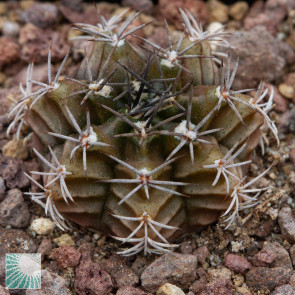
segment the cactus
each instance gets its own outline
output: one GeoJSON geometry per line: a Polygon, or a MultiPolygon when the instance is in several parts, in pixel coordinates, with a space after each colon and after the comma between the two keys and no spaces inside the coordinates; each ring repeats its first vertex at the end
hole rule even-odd
{"type": "Polygon", "coordinates": [[[278,140],[277,129],[267,114],[272,105],[273,91],[265,103],[267,92],[262,81],[254,97],[242,94],[252,89],[235,91],[231,89],[238,66],[238,60],[231,72],[232,53],[212,52],[210,43],[217,42],[222,46],[230,46],[226,40],[228,33],[222,31],[206,33],[189,12],[180,9],[185,29],[177,44],[172,44],[167,23],[166,27],[170,42],[169,48],[165,49],[136,35],[136,31],[145,25],[128,31],[128,26],[137,17],[138,13],[121,22],[125,12],[106,21],[101,15],[101,23],[96,26],[76,23],[76,28],[86,34],[80,38],[93,41],[93,48],[86,55],[75,77],[59,79],[69,54],[64,59],[55,78],[51,79],[51,55],[49,49],[48,60],[48,84],[32,80],[33,63],[28,66],[26,88],[21,87],[23,97],[9,113],[13,119],[8,129],[8,133],[17,128],[16,137],[20,136],[23,124],[28,124],[34,132],[34,151],[43,166],[43,172],[35,171],[30,173],[43,176],[43,186],[30,175],[26,176],[40,188],[41,192],[28,192],[32,200],[40,204],[62,230],[69,229],[71,221],[82,226],[102,231],[125,243],[134,244],[129,249],[118,252],[124,255],[131,255],[139,252],[160,254],[176,247],[172,242],[186,232],[196,231],[217,220],[223,211],[228,226],[238,220],[240,210],[256,205],[259,194],[266,190],[251,187],[270,169],[246,183],[246,175],[252,152],[260,140],[260,129],[263,123],[278,140]],[[138,48],[128,42],[126,36],[142,39],[148,49],[138,48]],[[32,91],[32,85],[39,85],[39,90],[32,91]]]}

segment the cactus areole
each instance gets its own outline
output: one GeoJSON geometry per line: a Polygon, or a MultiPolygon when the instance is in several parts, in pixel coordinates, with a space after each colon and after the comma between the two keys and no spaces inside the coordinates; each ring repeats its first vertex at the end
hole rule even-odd
{"type": "Polygon", "coordinates": [[[158,254],[172,250],[176,245],[172,242],[185,233],[196,231],[217,220],[221,214],[225,215],[228,226],[237,220],[240,210],[257,204],[257,196],[268,188],[255,189],[255,181],[266,174],[269,169],[249,182],[245,174],[249,166],[252,152],[260,140],[261,126],[265,126],[278,140],[277,129],[267,114],[272,105],[273,93],[268,94],[261,81],[254,97],[245,95],[250,89],[234,91],[231,87],[238,67],[238,61],[232,62],[235,68],[230,67],[231,55],[226,32],[205,32],[188,11],[180,10],[184,27],[183,34],[173,44],[166,21],[170,44],[169,48],[162,48],[150,41],[137,36],[136,32],[146,25],[131,29],[127,28],[138,14],[126,17],[126,11],[107,20],[101,16],[101,23],[96,26],[85,24],[76,24],[76,28],[86,34],[79,37],[93,43],[92,51],[88,51],[75,77],[59,78],[69,53],[65,58],[55,78],[51,80],[51,50],[48,55],[48,84],[32,80],[33,64],[28,66],[26,86],[21,86],[23,96],[9,113],[13,119],[7,131],[17,130],[16,136],[20,138],[23,124],[28,124],[34,132],[34,152],[42,164],[43,171],[32,171],[28,176],[41,190],[27,193],[36,202],[40,204],[62,230],[70,228],[70,221],[85,227],[101,231],[127,244],[121,255],[132,255],[141,251],[158,254]],[[125,39],[138,38],[145,44],[144,49],[136,47],[125,39]],[[214,52],[211,48],[217,44],[227,48],[225,52],[214,52]],[[38,183],[31,175],[42,175],[42,182],[38,183]],[[31,90],[33,85],[40,87],[35,91],[31,90]]]}

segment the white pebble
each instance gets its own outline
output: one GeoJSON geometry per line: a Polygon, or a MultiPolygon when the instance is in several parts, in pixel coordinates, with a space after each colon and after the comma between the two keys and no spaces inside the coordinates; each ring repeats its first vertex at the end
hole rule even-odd
{"type": "Polygon", "coordinates": [[[3,25],[2,30],[3,35],[8,36],[10,36],[15,37],[19,35],[20,28],[18,23],[10,21],[5,21],[3,25]]]}
{"type": "Polygon", "coordinates": [[[178,287],[172,284],[168,283],[162,285],[158,290],[156,294],[159,295],[185,295],[185,293],[178,287]]]}
{"type": "Polygon", "coordinates": [[[55,226],[54,222],[49,219],[45,218],[38,218],[33,221],[30,227],[33,232],[34,230],[37,234],[42,235],[47,235],[53,232],[53,230],[55,226]]]}

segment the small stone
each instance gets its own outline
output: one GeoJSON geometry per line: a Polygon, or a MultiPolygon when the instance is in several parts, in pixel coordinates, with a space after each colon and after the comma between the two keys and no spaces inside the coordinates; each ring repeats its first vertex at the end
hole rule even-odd
{"type": "Polygon", "coordinates": [[[231,279],[231,271],[227,268],[224,267],[220,269],[211,269],[208,271],[209,281],[221,278],[224,279],[231,279]]]}
{"type": "Polygon", "coordinates": [[[242,273],[242,274],[249,270],[252,267],[250,263],[244,258],[238,255],[234,254],[228,254],[225,258],[225,259],[224,263],[226,267],[233,271],[237,273],[242,273]]]}
{"type": "Polygon", "coordinates": [[[113,289],[113,285],[111,277],[106,271],[102,270],[100,265],[98,263],[94,263],[91,259],[90,251],[91,249],[91,243],[85,243],[80,246],[79,250],[81,254],[81,257],[79,265],[75,270],[76,275],[74,283],[75,291],[80,295],[98,294],[105,295],[109,294],[113,289]]]}
{"type": "Polygon", "coordinates": [[[189,288],[189,290],[193,292],[195,294],[200,294],[201,292],[205,287],[207,283],[207,278],[206,271],[202,268],[201,267],[196,270],[198,271],[196,271],[199,278],[199,279],[194,282],[189,288]]]}
{"type": "Polygon", "coordinates": [[[188,242],[183,242],[182,244],[181,242],[180,248],[180,252],[183,254],[192,254],[193,251],[192,248],[191,244],[188,242]]]}
{"type": "Polygon", "coordinates": [[[167,283],[163,285],[157,290],[156,295],[185,295],[185,293],[178,287],[169,283],[167,283]]]}
{"type": "Polygon", "coordinates": [[[207,258],[208,258],[209,254],[209,251],[207,246],[201,246],[194,250],[193,254],[197,256],[199,264],[201,265],[205,263],[207,258]]]}
{"type": "Polygon", "coordinates": [[[234,19],[238,21],[241,21],[245,16],[249,9],[249,5],[247,2],[243,1],[239,1],[230,6],[229,11],[229,15],[234,19]]]}
{"type": "Polygon", "coordinates": [[[119,288],[119,289],[116,294],[117,295],[152,295],[151,293],[147,293],[142,290],[141,290],[138,288],[137,288],[130,286],[126,286],[119,288]]]}
{"type": "Polygon", "coordinates": [[[271,262],[270,267],[282,267],[292,269],[292,262],[289,255],[288,251],[282,246],[279,243],[275,242],[273,243],[265,242],[263,246],[263,250],[265,250],[274,252],[276,256],[272,263],[271,262]]]}
{"type": "Polygon", "coordinates": [[[6,188],[5,183],[2,177],[0,177],[0,202],[4,199],[5,195],[6,188]]]}
{"type": "Polygon", "coordinates": [[[21,60],[30,63],[33,59],[37,63],[47,62],[48,56],[48,50],[51,43],[51,58],[53,62],[61,61],[68,52],[70,48],[66,40],[67,36],[65,31],[56,32],[49,28],[42,29],[30,23],[29,23],[22,27],[20,31],[19,42],[21,45],[21,49],[20,56],[21,60]]]}
{"type": "Polygon", "coordinates": [[[129,6],[133,8],[133,9],[137,11],[141,11],[142,13],[149,14],[153,14],[154,10],[154,6],[152,1],[150,0],[139,0],[135,1],[131,0],[122,0],[121,5],[124,6],[129,6]]]}
{"type": "Polygon", "coordinates": [[[183,289],[187,289],[192,283],[196,279],[197,259],[196,255],[185,255],[177,253],[167,253],[157,259],[147,267],[141,276],[142,286],[144,289],[150,292],[156,292],[159,287],[168,282],[172,284],[176,285],[183,289]]]}
{"type": "Polygon", "coordinates": [[[37,290],[31,289],[27,289],[26,294],[27,295],[71,295],[71,293],[67,288],[67,283],[65,279],[54,273],[52,273],[47,270],[41,270],[41,284],[42,288],[37,290]]]}
{"type": "Polygon", "coordinates": [[[291,275],[292,271],[286,268],[280,267],[269,268],[265,267],[254,267],[247,273],[246,278],[246,284],[255,291],[271,291],[278,286],[285,284],[288,282],[291,275]]]}
{"type": "Polygon", "coordinates": [[[270,250],[264,249],[263,249],[254,256],[253,260],[253,264],[256,266],[267,266],[273,262],[276,257],[276,253],[270,250]]]}
{"type": "Polygon", "coordinates": [[[71,236],[68,235],[68,234],[64,234],[59,237],[54,239],[53,241],[59,246],[68,245],[66,246],[71,246],[75,247],[75,243],[71,236]]]}
{"type": "Polygon", "coordinates": [[[24,174],[24,164],[22,160],[17,159],[13,158],[1,157],[1,154],[0,156],[0,176],[5,180],[6,186],[6,187],[11,189],[15,188],[22,189],[29,187],[30,183],[30,181],[24,174]]]}
{"type": "Polygon", "coordinates": [[[263,27],[259,26],[250,31],[233,31],[228,41],[234,48],[235,53],[239,56],[239,69],[234,80],[233,89],[240,89],[255,88],[264,76],[265,81],[268,82],[274,81],[282,76],[283,68],[294,59],[295,55],[291,47],[275,38],[263,27]],[[250,51],[252,55],[248,55],[250,51]]]}
{"type": "Polygon", "coordinates": [[[136,285],[139,281],[139,277],[132,269],[128,267],[124,261],[119,255],[115,254],[113,254],[110,258],[106,260],[101,263],[101,267],[109,273],[113,279],[115,283],[115,287],[119,288],[125,286],[132,286],[136,285]]]}
{"type": "Polygon", "coordinates": [[[43,28],[47,28],[52,25],[57,21],[58,13],[58,9],[56,5],[52,4],[48,4],[36,3],[26,10],[22,15],[22,19],[27,23],[31,23],[39,27],[43,28]]]}
{"type": "MultiPolygon", "coordinates": [[[[271,232],[274,227],[275,223],[270,217],[269,218],[259,223],[255,229],[255,235],[261,238],[264,238],[268,236],[271,232]]],[[[295,156],[295,151],[294,154],[295,156]]]]}
{"type": "Polygon", "coordinates": [[[50,257],[53,259],[58,261],[60,267],[62,268],[66,268],[70,266],[73,266],[71,267],[78,265],[81,257],[81,253],[73,247],[69,247],[69,246],[64,245],[56,249],[51,253],[50,257]]]}
{"type": "Polygon", "coordinates": [[[3,23],[2,32],[4,36],[18,37],[17,36],[19,35],[20,27],[18,23],[16,22],[11,21],[7,21],[3,23]]]}
{"type": "Polygon", "coordinates": [[[13,190],[8,191],[7,195],[0,205],[0,223],[3,227],[9,225],[16,228],[24,228],[28,226],[30,217],[30,213],[27,205],[24,201],[23,194],[20,190],[16,189],[11,189],[13,190]]]}
{"type": "Polygon", "coordinates": [[[194,17],[197,17],[198,22],[202,23],[203,25],[209,21],[210,14],[205,2],[201,0],[159,0],[159,5],[160,11],[166,18],[168,22],[174,25],[177,29],[182,30],[183,26],[182,25],[183,21],[180,14],[178,10],[181,7],[185,12],[186,8],[194,17]]]}
{"type": "Polygon", "coordinates": [[[34,220],[33,221],[30,227],[33,232],[34,230],[37,234],[42,235],[47,235],[52,233],[55,226],[54,222],[51,220],[47,218],[38,218],[34,220]]]}
{"type": "Polygon", "coordinates": [[[104,245],[106,240],[106,236],[102,236],[97,242],[97,246],[100,247],[104,245]]]}
{"type": "Polygon", "coordinates": [[[27,159],[29,155],[29,146],[23,141],[25,140],[18,140],[14,138],[6,143],[3,147],[2,150],[4,156],[9,157],[15,158],[23,160],[27,159]]]}
{"type": "Polygon", "coordinates": [[[13,39],[5,36],[0,38],[0,70],[4,67],[2,66],[9,64],[18,60],[19,59],[20,49],[20,48],[17,42],[13,39]]]}
{"type": "Polygon", "coordinates": [[[233,294],[232,286],[232,282],[228,279],[217,279],[207,284],[204,288],[200,295],[211,295],[215,294],[222,295],[229,295],[233,294]]]}
{"type": "Polygon", "coordinates": [[[281,209],[278,216],[278,221],[282,234],[283,238],[287,240],[291,243],[295,243],[295,221],[293,216],[292,211],[290,207],[285,207],[281,209]]]}
{"type": "Polygon", "coordinates": [[[192,294],[199,294],[203,291],[205,287],[207,282],[203,282],[203,281],[198,280],[196,281],[191,285],[189,289],[194,293],[192,294]]]}
{"type": "Polygon", "coordinates": [[[287,285],[284,285],[277,287],[271,295],[295,295],[295,288],[290,285],[286,284],[287,285]]]}
{"type": "Polygon", "coordinates": [[[278,88],[280,93],[285,97],[291,99],[293,98],[294,93],[294,89],[293,87],[288,85],[284,83],[282,84],[280,84],[278,88]]]}
{"type": "Polygon", "coordinates": [[[219,1],[215,0],[209,0],[207,4],[210,12],[211,13],[210,22],[219,22],[224,24],[225,23],[228,21],[228,6],[219,1]]]}
{"type": "Polygon", "coordinates": [[[43,239],[40,244],[38,248],[37,253],[40,253],[41,255],[41,260],[44,261],[45,257],[45,255],[49,255],[53,247],[51,239],[43,239]]]}

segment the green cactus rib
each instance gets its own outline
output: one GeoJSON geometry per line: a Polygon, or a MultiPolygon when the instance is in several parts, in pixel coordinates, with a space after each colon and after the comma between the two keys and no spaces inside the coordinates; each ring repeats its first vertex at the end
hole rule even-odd
{"type": "MultiPolygon", "coordinates": [[[[183,34],[177,44],[171,44],[167,50],[138,36],[151,48],[146,52],[130,44],[125,38],[136,33],[138,28],[128,31],[128,26],[135,17],[130,17],[119,27],[123,14],[106,21],[102,16],[102,23],[97,26],[77,24],[78,28],[94,40],[93,47],[87,54],[74,78],[58,79],[67,56],[54,80],[49,75],[47,84],[31,80],[33,65],[29,66],[24,96],[10,113],[15,117],[9,128],[9,132],[19,124],[27,123],[34,132],[34,151],[43,165],[43,172],[31,171],[42,176],[44,185],[38,184],[41,193],[27,193],[44,208],[62,230],[69,228],[68,220],[88,228],[102,231],[113,236],[121,242],[134,244],[131,248],[118,252],[124,255],[131,255],[139,252],[159,254],[173,249],[176,245],[170,243],[185,233],[198,230],[217,220],[222,212],[227,211],[229,226],[237,219],[239,210],[256,204],[258,195],[266,189],[252,189],[245,182],[246,171],[251,161],[251,155],[260,138],[260,127],[265,123],[278,140],[276,127],[267,115],[272,103],[272,92],[267,103],[261,103],[267,94],[262,81],[254,97],[244,95],[249,89],[234,92],[231,87],[237,67],[237,62],[232,73],[230,68],[231,54],[223,56],[223,63],[219,66],[220,59],[213,54],[210,42],[220,40],[227,45],[225,32],[204,33],[189,12],[180,10],[188,35],[183,34]],[[39,90],[32,92],[32,83],[40,86],[39,90]]],[[[50,51],[48,61],[50,71],[50,51]]],[[[251,184],[262,176],[258,176],[251,184]]]]}

